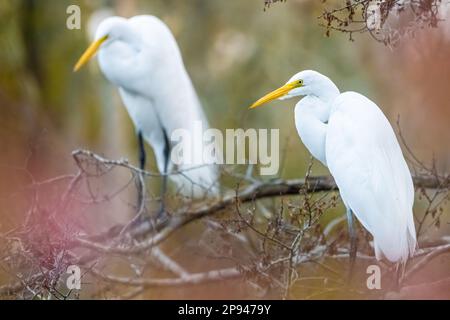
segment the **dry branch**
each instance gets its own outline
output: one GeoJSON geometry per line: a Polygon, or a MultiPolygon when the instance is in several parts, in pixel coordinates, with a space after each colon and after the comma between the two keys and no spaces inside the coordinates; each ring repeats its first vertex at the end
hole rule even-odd
{"type": "MultiPolygon", "coordinates": [[[[159,174],[141,170],[129,164],[127,160],[110,160],[88,151],[77,150],[73,154],[79,173],[41,182],[34,181],[27,189],[37,190],[47,184],[67,182],[59,201],[47,217],[41,215],[37,195],[28,213],[26,224],[20,229],[2,236],[6,242],[17,241],[24,250],[18,253],[33,264],[41,264],[35,250],[43,250],[48,245],[48,252],[54,252],[52,265],[45,264],[49,271],[42,272],[42,266],[18,282],[0,287],[0,295],[13,296],[24,290],[41,299],[50,293],[50,297],[56,298],[67,297],[62,293],[57,293],[55,285],[60,282],[66,265],[76,264],[85,268],[86,272],[105,283],[135,288],[123,296],[132,298],[141,293],[148,287],[190,285],[240,277],[261,279],[278,287],[284,292],[283,296],[288,297],[290,286],[299,279],[297,268],[311,261],[331,270],[321,262],[325,259],[344,260],[348,258],[348,251],[340,239],[330,240],[330,232],[340,221],[332,221],[333,226],[320,231],[318,221],[324,212],[335,205],[336,184],[330,176],[312,177],[309,169],[305,179],[261,181],[255,178],[245,179],[245,184],[225,193],[220,199],[205,200],[195,206],[188,202],[180,206],[163,222],[146,219],[133,219],[133,223],[119,224],[102,233],[83,235],[65,228],[51,234],[54,239],[30,246],[27,242],[33,239],[34,230],[41,234],[47,225],[54,224],[55,217],[65,216],[74,202],[81,201],[79,194],[85,182],[92,178],[102,178],[117,167],[127,171],[136,179],[161,177],[159,174]],[[210,220],[208,226],[214,225],[215,234],[226,233],[249,250],[252,242],[243,231],[256,235],[264,252],[247,252],[252,261],[246,263],[236,262],[236,267],[200,272],[187,270],[161,249],[160,245],[172,235],[189,224],[207,217],[217,219],[220,213],[225,213],[229,216],[234,211],[238,214],[227,222],[215,222],[210,220]],[[144,278],[139,272],[132,276],[120,276],[100,270],[97,266],[99,262],[114,256],[122,256],[131,262],[144,259],[147,266],[169,271],[173,276],[168,278],[144,278]],[[263,210],[274,214],[263,228],[253,220],[262,199],[281,199],[281,206],[263,210]]],[[[440,175],[434,170],[428,170],[420,163],[420,169],[414,179],[415,186],[419,193],[432,192],[448,197],[450,177],[440,175]]],[[[449,252],[448,238],[417,251],[415,257],[411,260],[402,282],[407,283],[417,271],[427,266],[431,259],[449,252]]],[[[83,203],[108,202],[112,197],[97,197],[89,190],[90,200],[83,203]]],[[[364,250],[358,253],[358,260],[376,262],[375,258],[364,250]]],[[[425,213],[431,215],[436,205],[431,205],[437,198],[430,195],[430,207],[425,213]]],[[[141,203],[136,206],[139,215],[147,210],[145,204],[141,203]]],[[[144,188],[144,183],[138,183],[136,187],[144,188]]]]}

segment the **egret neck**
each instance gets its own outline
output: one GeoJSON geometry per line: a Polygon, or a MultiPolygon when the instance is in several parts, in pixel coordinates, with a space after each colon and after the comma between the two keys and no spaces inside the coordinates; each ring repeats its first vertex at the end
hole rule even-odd
{"type": "Polygon", "coordinates": [[[295,111],[295,122],[298,133],[302,141],[311,154],[317,159],[327,166],[325,151],[325,147],[328,121],[331,115],[333,102],[340,94],[339,90],[330,79],[324,77],[305,91],[306,95],[296,106],[295,111]]]}

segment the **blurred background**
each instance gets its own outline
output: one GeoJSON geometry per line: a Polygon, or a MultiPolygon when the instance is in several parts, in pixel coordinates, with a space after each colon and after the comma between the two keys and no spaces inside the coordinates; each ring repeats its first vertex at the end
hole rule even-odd
{"type": "MultiPolygon", "coordinates": [[[[327,37],[317,18],[325,7],[321,0],[290,0],[285,3],[277,3],[264,11],[264,0],[189,0],[99,0],[71,1],[16,0],[0,2],[0,192],[2,196],[0,211],[0,232],[15,227],[15,219],[24,208],[20,202],[12,203],[4,198],[30,178],[22,171],[31,172],[37,181],[74,171],[71,151],[80,148],[86,148],[113,159],[126,158],[137,164],[137,145],[133,127],[115,88],[101,74],[96,61],[89,63],[88,67],[77,73],[71,72],[74,64],[90,42],[90,38],[97,22],[107,15],[132,16],[138,14],[150,14],[161,18],[172,30],[181,49],[185,64],[199,95],[212,127],[219,128],[279,128],[284,161],[280,175],[284,178],[302,178],[305,174],[310,156],[298,138],[294,126],[293,101],[278,103],[276,107],[261,108],[258,112],[248,113],[247,107],[257,98],[288,80],[293,74],[304,69],[314,69],[328,75],[342,91],[357,91],[377,102],[394,126],[399,115],[403,134],[409,146],[420,160],[430,164],[434,156],[440,172],[448,172],[450,168],[450,22],[442,22],[438,28],[417,31],[414,38],[406,37],[393,49],[375,41],[367,34],[355,34],[352,42],[345,33],[333,32],[327,37]],[[82,30],[66,29],[67,7],[73,4],[81,6],[82,30]]],[[[327,174],[327,170],[317,163],[313,167],[313,175],[327,174]]],[[[150,169],[156,172],[156,166],[151,156],[150,169]]],[[[440,232],[448,234],[448,221],[440,232]]],[[[340,1],[327,1],[327,7],[340,1]]],[[[125,217],[113,217],[119,221],[125,217]]]]}

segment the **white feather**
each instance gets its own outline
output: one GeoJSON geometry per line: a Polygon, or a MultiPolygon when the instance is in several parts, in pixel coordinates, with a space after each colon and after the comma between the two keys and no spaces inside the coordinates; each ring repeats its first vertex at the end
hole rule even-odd
{"type": "MultiPolygon", "coordinates": [[[[101,69],[107,78],[113,83],[119,87],[120,94],[134,124],[154,150],[158,167],[160,172],[164,172],[164,160],[165,134],[170,141],[173,132],[178,129],[184,129],[191,133],[192,138],[193,150],[201,150],[201,148],[195,149],[205,143],[202,138],[194,135],[195,124],[201,121],[204,131],[209,126],[192,83],[187,73],[176,41],[169,29],[161,20],[152,16],[137,16],[130,19],[112,17],[103,21],[98,28],[96,38],[99,39],[108,34],[108,39],[102,46],[99,52],[99,61],[101,69]]],[[[202,157],[197,155],[195,163],[186,162],[176,167],[169,162],[169,174],[172,170],[185,171],[182,175],[171,175],[170,179],[177,183],[178,190],[186,195],[200,196],[206,193],[217,193],[218,172],[215,166],[202,163],[202,157]]]]}
{"type": "Polygon", "coordinates": [[[296,126],[301,139],[312,155],[328,167],[337,184],[343,201],[347,208],[351,209],[362,224],[374,237],[376,258],[380,259],[384,256],[392,262],[404,262],[413,254],[416,247],[416,236],[413,215],[414,189],[411,175],[391,125],[377,105],[362,95],[353,92],[341,93],[331,80],[325,76],[314,71],[307,70],[297,74],[287,82],[292,84],[301,79],[304,85],[288,92],[288,97],[305,96],[297,105],[295,111],[296,126]]]}
{"type": "Polygon", "coordinates": [[[326,144],[326,156],[329,169],[339,188],[343,200],[347,206],[351,208],[358,219],[373,236],[377,258],[381,258],[381,254],[391,261],[406,261],[409,255],[412,255],[416,246],[416,238],[412,211],[414,199],[414,188],[410,172],[406,163],[392,127],[380,109],[371,101],[358,93],[348,92],[340,95],[333,103],[329,120],[326,144]]]}

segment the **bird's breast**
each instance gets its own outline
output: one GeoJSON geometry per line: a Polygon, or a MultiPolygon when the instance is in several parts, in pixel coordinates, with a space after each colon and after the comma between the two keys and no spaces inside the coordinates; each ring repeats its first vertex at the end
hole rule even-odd
{"type": "Polygon", "coordinates": [[[143,78],[142,76],[147,73],[151,72],[149,63],[146,64],[141,62],[142,59],[141,52],[135,50],[123,42],[118,41],[108,45],[108,46],[100,51],[99,56],[99,63],[102,71],[109,81],[120,87],[132,86],[141,83],[143,78]]]}
{"type": "Polygon", "coordinates": [[[327,124],[322,121],[318,115],[314,113],[310,106],[304,106],[299,103],[295,110],[295,123],[297,131],[303,143],[312,155],[326,166],[327,166],[325,145],[326,147],[327,124]]]}

